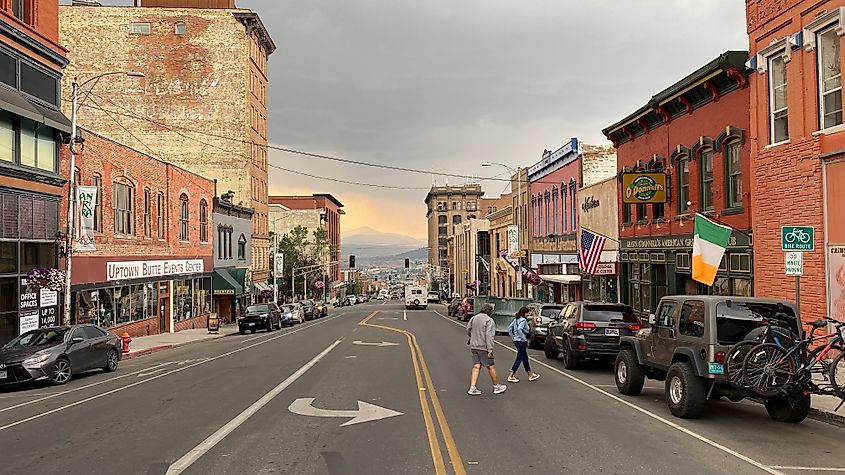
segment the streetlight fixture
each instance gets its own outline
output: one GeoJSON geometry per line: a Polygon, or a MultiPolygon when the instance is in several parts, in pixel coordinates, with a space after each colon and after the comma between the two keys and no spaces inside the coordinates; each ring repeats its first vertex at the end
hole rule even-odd
{"type": "Polygon", "coordinates": [[[71,285],[72,257],[74,250],[75,216],[75,163],[76,151],[75,146],[78,138],[77,123],[78,106],[85,101],[92,90],[103,77],[114,75],[125,75],[131,77],[145,77],[144,73],[137,71],[114,71],[100,74],[90,78],[80,84],[75,77],[72,84],[71,134],[69,148],[70,155],[69,172],[68,205],[67,212],[65,268],[64,310],[63,321],[64,325],[70,325],[71,299],[71,285]],[[94,82],[85,97],[79,102],[79,89],[92,82],[94,82]]]}

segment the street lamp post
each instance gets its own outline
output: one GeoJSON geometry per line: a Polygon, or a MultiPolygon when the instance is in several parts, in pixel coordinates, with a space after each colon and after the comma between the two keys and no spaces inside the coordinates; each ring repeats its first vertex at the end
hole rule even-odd
{"type": "Polygon", "coordinates": [[[72,256],[74,251],[75,237],[75,189],[76,185],[75,178],[75,163],[76,153],[75,146],[78,138],[77,127],[77,119],[79,102],[78,97],[81,88],[93,81],[92,90],[102,77],[113,75],[125,75],[131,77],[145,77],[143,73],[135,71],[114,71],[100,74],[88,79],[79,85],[77,78],[72,81],[71,132],[69,150],[69,179],[66,234],[65,240],[66,244],[65,255],[65,278],[63,324],[70,325],[71,301],[71,290],[72,256]]]}
{"type": "MultiPolygon", "coordinates": [[[[518,228],[520,239],[518,239],[519,247],[521,247],[522,223],[523,199],[522,192],[521,166],[514,170],[511,166],[496,162],[484,162],[480,165],[483,167],[489,167],[495,165],[501,166],[507,169],[513,174],[517,175],[518,193],[517,206],[518,208],[515,221],[518,228]]],[[[516,289],[521,295],[522,287],[522,276],[518,274],[516,281],[516,289]]]]}

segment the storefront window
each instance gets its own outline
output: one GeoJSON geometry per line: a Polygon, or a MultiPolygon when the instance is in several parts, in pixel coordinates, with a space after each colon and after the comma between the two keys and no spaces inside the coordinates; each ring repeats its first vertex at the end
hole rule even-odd
{"type": "Polygon", "coordinates": [[[176,280],[173,282],[174,286],[174,319],[178,321],[186,320],[211,312],[212,304],[211,278],[198,278],[196,279],[176,280]]]}
{"type": "Polygon", "coordinates": [[[56,243],[21,242],[21,253],[20,272],[25,273],[37,268],[55,268],[57,263],[56,256],[56,243]]]}
{"type": "Polygon", "coordinates": [[[17,273],[17,256],[18,246],[17,242],[0,242],[0,274],[13,274],[17,273]]]}
{"type": "MultiPolygon", "coordinates": [[[[0,344],[4,344],[17,336],[17,298],[0,298],[0,344]]],[[[18,295],[17,283],[18,277],[8,277],[6,278],[0,278],[0,295],[7,296],[14,296],[18,295]]]]}

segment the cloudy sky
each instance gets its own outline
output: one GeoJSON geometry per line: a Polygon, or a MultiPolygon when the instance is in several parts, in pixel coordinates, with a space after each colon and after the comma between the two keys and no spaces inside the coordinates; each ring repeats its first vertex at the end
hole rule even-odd
{"type": "MultiPolygon", "coordinates": [[[[592,143],[606,143],[600,130],[644,104],[649,97],[728,49],[747,49],[743,1],[732,0],[237,0],[237,6],[258,11],[279,49],[269,59],[270,142],[290,148],[351,159],[451,173],[490,176],[505,171],[479,167],[482,161],[503,162],[513,167],[533,165],[544,149],[555,149],[575,136],[592,143]]],[[[420,237],[425,237],[425,190],[387,190],[308,178],[271,169],[270,194],[330,192],[346,204],[345,229],[363,226],[420,237]]],[[[271,163],[325,177],[375,184],[424,188],[431,186],[433,176],[380,170],[271,151],[271,163]]],[[[489,196],[503,192],[503,183],[481,182],[489,196]]],[[[434,177],[438,185],[446,183],[444,177],[434,177]]],[[[125,1],[102,1],[106,4],[132,3],[125,1]]]]}

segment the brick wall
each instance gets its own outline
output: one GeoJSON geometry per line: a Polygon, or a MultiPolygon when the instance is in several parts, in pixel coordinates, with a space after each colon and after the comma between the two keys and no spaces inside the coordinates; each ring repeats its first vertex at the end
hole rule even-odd
{"type": "Polygon", "coordinates": [[[582,182],[578,186],[586,186],[600,182],[616,175],[616,150],[610,145],[596,145],[582,144],[583,151],[581,160],[582,174],[582,182]]]}
{"type": "Polygon", "coordinates": [[[115,335],[120,336],[124,333],[128,333],[131,338],[160,334],[159,319],[157,317],[135,321],[130,323],[109,328],[108,331],[115,335]]]}
{"type": "Polygon", "coordinates": [[[176,332],[190,329],[203,328],[207,328],[207,323],[208,315],[204,314],[197,317],[181,321],[175,323],[174,327],[176,332]]]}

